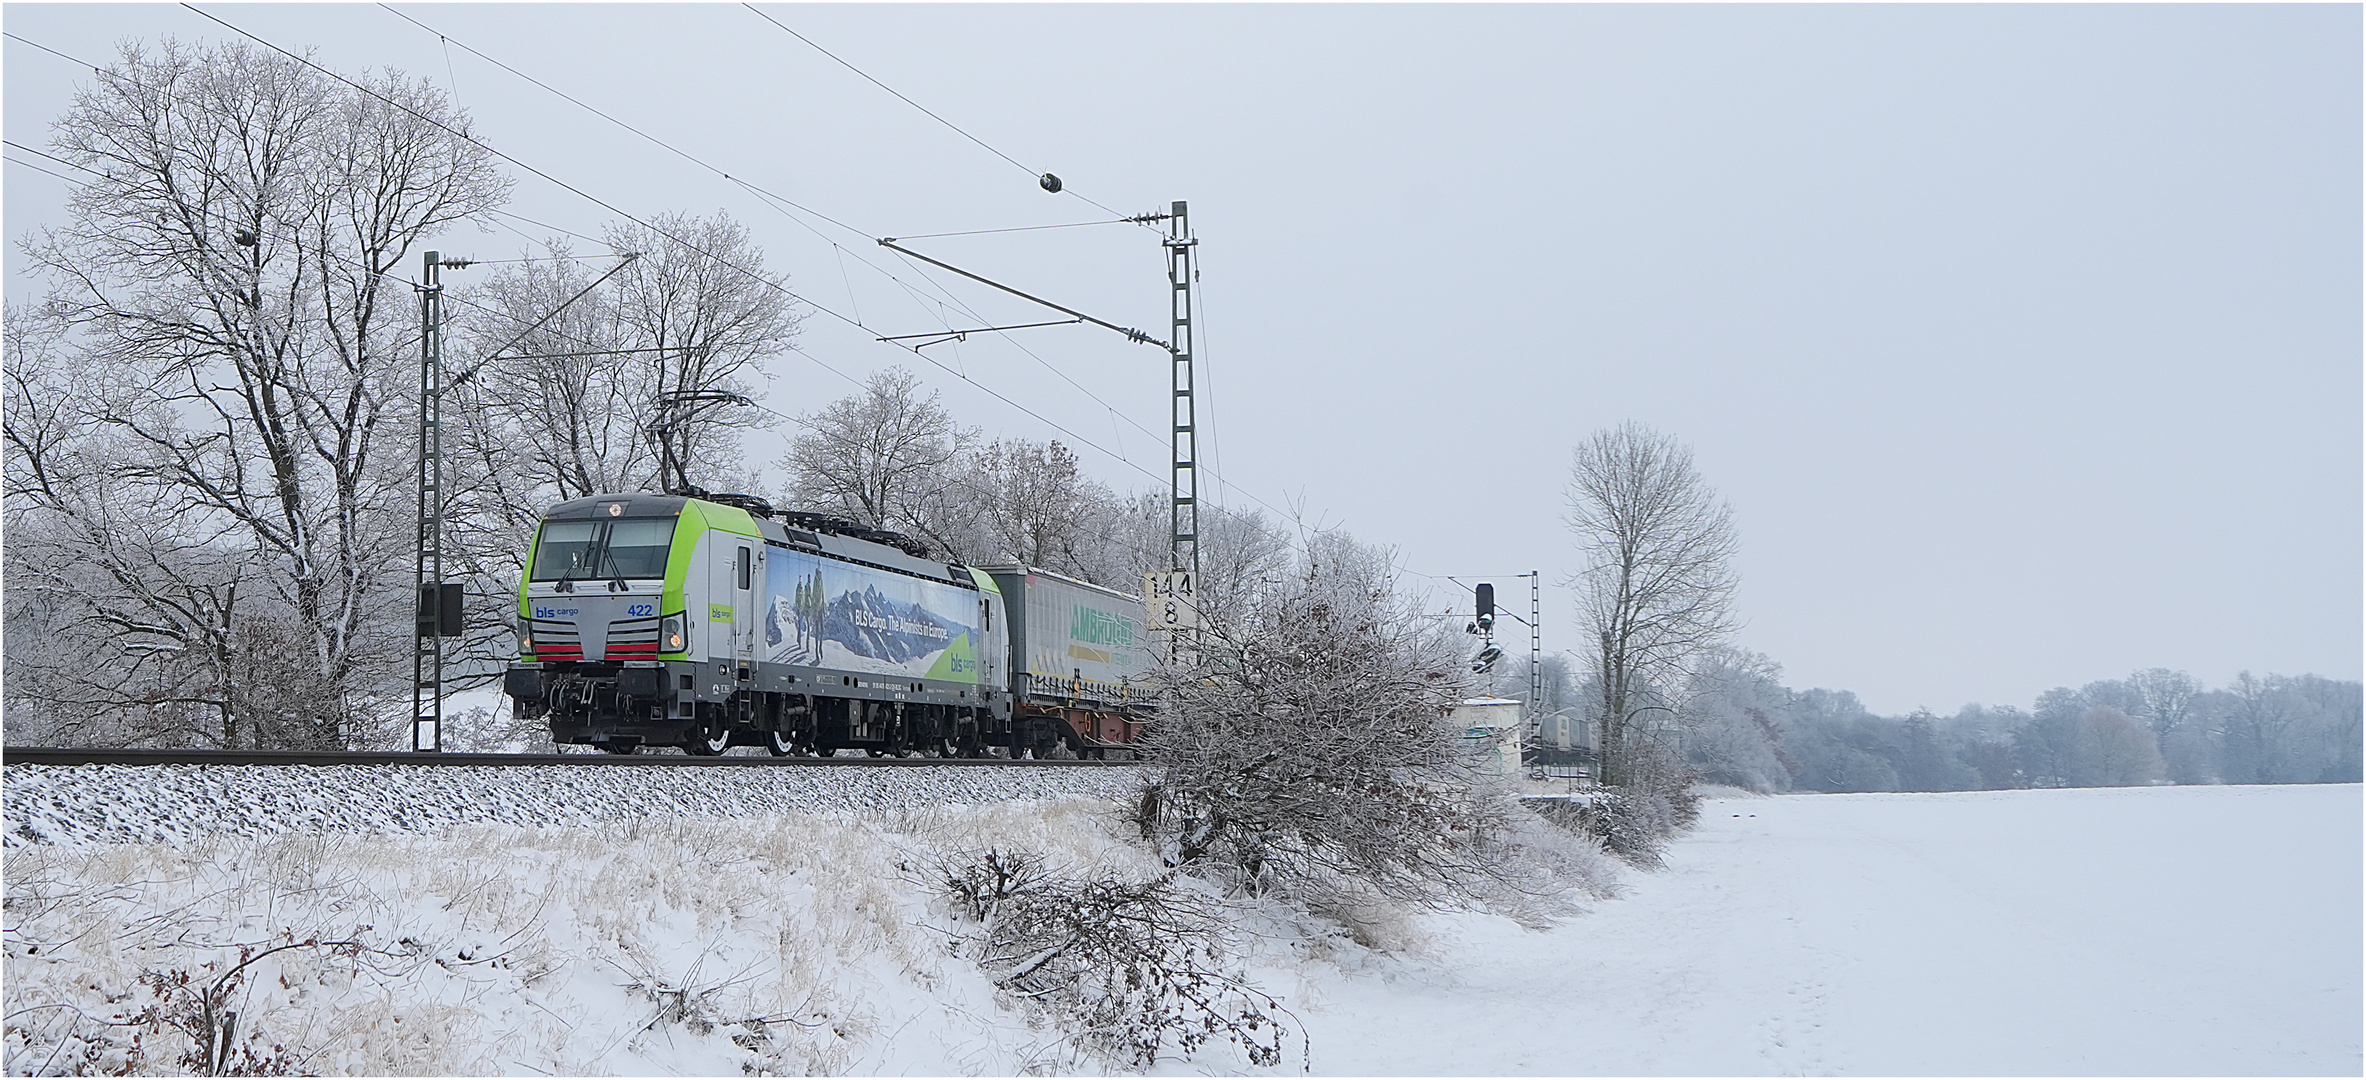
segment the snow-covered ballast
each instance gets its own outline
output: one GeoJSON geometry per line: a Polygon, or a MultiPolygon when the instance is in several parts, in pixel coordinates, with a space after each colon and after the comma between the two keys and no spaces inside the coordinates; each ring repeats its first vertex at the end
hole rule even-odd
{"type": "Polygon", "coordinates": [[[966,567],[928,561],[893,545],[902,538],[811,515],[777,514],[753,497],[621,494],[595,496],[554,505],[539,527],[518,600],[521,654],[504,687],[523,715],[545,717],[554,740],[629,754],[642,745],[679,745],[697,754],[718,754],[731,745],[765,745],[777,754],[851,748],[891,754],[927,749],[966,756],[1013,744],[1006,610],[993,577],[966,567]]]}

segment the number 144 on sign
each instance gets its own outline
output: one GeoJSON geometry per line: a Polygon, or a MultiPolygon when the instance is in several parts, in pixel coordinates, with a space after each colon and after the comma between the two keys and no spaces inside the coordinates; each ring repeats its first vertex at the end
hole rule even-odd
{"type": "Polygon", "coordinates": [[[1150,630],[1190,630],[1199,628],[1199,615],[1194,588],[1193,574],[1189,570],[1146,573],[1144,594],[1150,630]]]}

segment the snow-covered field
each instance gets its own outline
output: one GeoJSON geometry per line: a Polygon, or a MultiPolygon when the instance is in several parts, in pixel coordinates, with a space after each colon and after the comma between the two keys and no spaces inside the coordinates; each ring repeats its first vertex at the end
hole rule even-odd
{"type": "MultiPolygon", "coordinates": [[[[1412,916],[1363,928],[1379,952],[1272,907],[1241,911],[1237,947],[1251,975],[1289,1009],[1284,1071],[1326,1074],[2128,1074],[2360,1073],[2361,795],[2349,787],[2137,789],[1713,800],[1658,874],[1627,874],[1627,894],[1544,933],[1481,916],[1412,916]]],[[[255,961],[216,999],[240,1013],[233,1066],[273,1061],[305,1071],[466,1074],[998,1073],[1090,1070],[1053,1031],[1032,1029],[952,947],[961,932],[922,884],[935,857],[991,845],[1035,847],[1066,866],[1156,871],[1118,832],[1104,796],[1016,802],[548,826],[466,824],[435,833],[242,835],[194,830],[161,844],[13,844],[7,852],[6,1070],[186,1071],[179,1032],[125,1029],[107,1023],[161,1000],[194,1017],[192,988],[211,984],[249,951],[318,939],[255,961]]],[[[1247,1071],[1222,1048],[1158,1072],[1247,1071]]]]}
{"type": "Polygon", "coordinates": [[[1441,921],[1429,960],[1386,965],[1393,978],[1351,980],[1316,972],[1307,1015],[1319,1071],[1343,1074],[2359,1075],[2361,1060],[2361,791],[2354,785],[1790,796],[1710,802],[1698,830],[1674,845],[1666,872],[1630,875],[1630,894],[1548,934],[1526,934],[1484,918],[1441,921]]]}

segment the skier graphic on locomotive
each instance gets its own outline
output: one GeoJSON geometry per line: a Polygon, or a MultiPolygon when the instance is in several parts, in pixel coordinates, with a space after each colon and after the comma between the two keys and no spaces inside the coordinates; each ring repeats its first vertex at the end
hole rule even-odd
{"type": "Polygon", "coordinates": [[[523,716],[545,717],[554,740],[629,754],[646,745],[673,745],[711,756],[735,745],[764,745],[775,755],[841,750],[983,756],[992,748],[1043,756],[1058,744],[1087,757],[1124,749],[1140,733],[1147,654],[1141,598],[1023,566],[970,567],[926,560],[903,537],[816,515],[776,512],[751,496],[619,494],[572,500],[550,508],[538,530],[519,596],[520,655],[504,685],[523,716]]]}

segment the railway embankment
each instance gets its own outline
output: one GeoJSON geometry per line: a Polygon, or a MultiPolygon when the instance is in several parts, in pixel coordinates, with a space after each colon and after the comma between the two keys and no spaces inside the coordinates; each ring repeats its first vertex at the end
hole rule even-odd
{"type": "Polygon", "coordinates": [[[638,822],[756,818],[793,813],[872,813],[1072,796],[1122,797],[1135,791],[1141,769],[1133,766],[1044,767],[898,762],[891,767],[595,767],[583,765],[243,764],[50,765],[9,761],[0,780],[9,848],[27,844],[177,843],[208,835],[265,836],[294,833],[432,834],[454,826],[481,824],[628,827],[638,822]]]}

